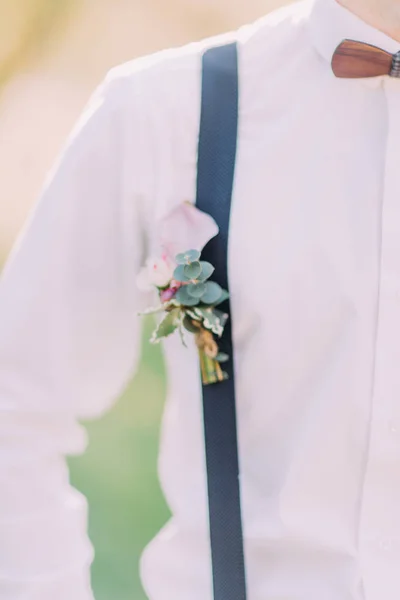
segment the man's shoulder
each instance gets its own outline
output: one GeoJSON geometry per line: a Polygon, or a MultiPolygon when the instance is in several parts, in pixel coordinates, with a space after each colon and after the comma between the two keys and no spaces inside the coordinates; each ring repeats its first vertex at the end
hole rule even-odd
{"type": "Polygon", "coordinates": [[[239,52],[244,63],[263,64],[267,63],[267,57],[272,55],[277,59],[295,45],[303,30],[303,24],[309,11],[309,0],[305,0],[276,10],[253,23],[244,26],[235,31],[209,38],[180,47],[166,50],[127,62],[111,69],[107,77],[107,81],[123,83],[125,89],[132,87],[138,92],[150,94],[160,92],[165,88],[176,92],[177,88],[192,90],[195,81],[198,81],[201,70],[201,58],[204,52],[210,48],[236,42],[239,48],[239,52]]]}

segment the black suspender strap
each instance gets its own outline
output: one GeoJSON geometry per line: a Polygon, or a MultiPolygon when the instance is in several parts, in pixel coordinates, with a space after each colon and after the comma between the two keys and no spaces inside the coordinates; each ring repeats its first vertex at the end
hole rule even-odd
{"type": "MultiPolygon", "coordinates": [[[[246,600],[246,591],[240,494],[235,395],[235,387],[231,325],[229,321],[219,347],[231,357],[230,363],[224,363],[224,370],[229,374],[229,380],[203,387],[204,424],[209,504],[210,532],[214,593],[214,600],[246,600]]],[[[215,218],[220,230],[219,235],[210,242],[203,251],[203,259],[212,263],[216,268],[213,279],[228,290],[228,240],[231,202],[235,170],[238,124],[238,99],[239,93],[237,44],[231,44],[206,51],[203,57],[202,101],[198,157],[197,207],[215,218]]],[[[228,300],[223,309],[231,315],[228,300]]]]}

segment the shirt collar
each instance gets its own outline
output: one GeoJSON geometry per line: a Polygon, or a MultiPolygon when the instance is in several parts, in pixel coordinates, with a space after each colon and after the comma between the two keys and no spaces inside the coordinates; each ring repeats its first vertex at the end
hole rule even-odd
{"type": "MultiPolygon", "coordinates": [[[[322,57],[330,64],[336,48],[344,39],[350,39],[374,45],[393,54],[400,50],[400,43],[378,30],[364,22],[364,21],[342,6],[335,0],[313,0],[311,6],[311,12],[309,20],[310,31],[314,45],[322,57]]],[[[359,80],[371,86],[379,85],[383,78],[377,77],[375,78],[365,79],[359,80]]]]}

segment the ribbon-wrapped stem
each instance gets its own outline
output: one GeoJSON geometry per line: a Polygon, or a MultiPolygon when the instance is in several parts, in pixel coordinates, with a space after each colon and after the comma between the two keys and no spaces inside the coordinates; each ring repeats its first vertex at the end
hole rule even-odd
{"type": "Polygon", "coordinates": [[[196,341],[199,353],[202,381],[204,385],[208,385],[223,381],[226,377],[225,373],[223,372],[219,362],[216,359],[218,355],[218,346],[211,332],[201,327],[196,335],[196,341]]]}
{"type": "Polygon", "coordinates": [[[202,381],[204,385],[208,385],[216,383],[223,381],[225,377],[220,365],[216,360],[209,358],[203,350],[199,349],[199,353],[201,369],[202,381]]]}

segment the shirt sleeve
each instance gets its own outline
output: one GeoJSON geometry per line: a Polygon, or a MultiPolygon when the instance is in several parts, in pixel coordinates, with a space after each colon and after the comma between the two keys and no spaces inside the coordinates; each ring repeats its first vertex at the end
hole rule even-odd
{"type": "MultiPolygon", "coordinates": [[[[135,283],[136,274],[143,259],[143,232],[139,197],[126,189],[124,130],[123,83],[108,78],[92,98],[48,180],[41,198],[13,251],[0,281],[0,598],[39,600],[90,600],[92,596],[89,574],[93,553],[87,534],[85,499],[70,486],[64,455],[81,453],[85,448],[86,436],[77,419],[96,417],[108,408],[126,384],[137,362],[141,322],[137,315],[143,304],[135,283]]],[[[130,174],[140,178],[140,154],[129,156],[130,174]]]]}

